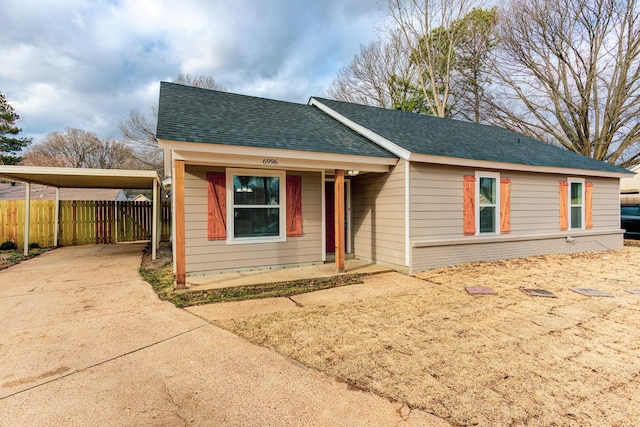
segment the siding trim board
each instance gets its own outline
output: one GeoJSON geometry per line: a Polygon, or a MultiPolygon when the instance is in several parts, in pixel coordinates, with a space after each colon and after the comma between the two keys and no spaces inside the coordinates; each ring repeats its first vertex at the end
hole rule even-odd
{"type": "Polygon", "coordinates": [[[619,229],[608,233],[604,232],[579,234],[573,235],[573,242],[568,242],[562,233],[557,237],[553,238],[538,236],[528,239],[502,239],[474,243],[466,242],[458,244],[450,244],[446,242],[416,247],[412,250],[413,258],[411,274],[426,270],[471,262],[486,261],[494,261],[504,259],[546,255],[556,253],[598,252],[604,249],[613,250],[622,249],[623,245],[622,233],[619,229]]]}
{"type": "Polygon", "coordinates": [[[623,230],[604,230],[600,231],[578,230],[571,230],[571,232],[562,232],[540,235],[498,236],[485,237],[481,236],[473,239],[463,238],[452,240],[413,241],[410,245],[414,248],[449,246],[472,245],[476,245],[493,243],[514,242],[522,242],[538,240],[543,240],[572,237],[602,236],[611,235],[623,235],[623,230]]]}

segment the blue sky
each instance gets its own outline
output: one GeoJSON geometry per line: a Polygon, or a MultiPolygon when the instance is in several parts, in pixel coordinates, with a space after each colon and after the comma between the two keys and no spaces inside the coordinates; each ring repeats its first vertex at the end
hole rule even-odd
{"type": "Polygon", "coordinates": [[[133,108],[145,112],[157,101],[159,81],[173,79],[180,73],[212,76],[230,92],[304,103],[312,96],[324,96],[338,70],[349,63],[360,47],[376,38],[385,16],[380,1],[372,0],[104,0],[0,0],[0,47],[0,90],[22,117],[19,125],[24,131],[19,135],[33,137],[36,143],[48,133],[70,127],[96,132],[101,137],[120,137],[118,124],[133,108]]]}

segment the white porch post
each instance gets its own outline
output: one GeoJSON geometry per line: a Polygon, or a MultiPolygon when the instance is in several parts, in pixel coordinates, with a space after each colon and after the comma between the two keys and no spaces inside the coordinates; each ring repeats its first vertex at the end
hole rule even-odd
{"type": "Polygon", "coordinates": [[[158,239],[158,184],[156,179],[153,180],[152,205],[152,236],[151,240],[152,252],[152,260],[156,260],[157,255],[158,239]]]}
{"type": "Polygon", "coordinates": [[[25,198],[25,204],[24,227],[24,255],[27,256],[29,248],[29,234],[30,212],[30,184],[28,181],[25,185],[26,189],[25,198]]]}

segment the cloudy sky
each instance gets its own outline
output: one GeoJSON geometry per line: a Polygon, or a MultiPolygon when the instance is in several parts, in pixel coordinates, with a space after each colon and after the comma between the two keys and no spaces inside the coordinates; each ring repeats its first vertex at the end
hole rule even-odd
{"type": "Polygon", "coordinates": [[[0,47],[0,89],[21,117],[22,136],[33,137],[35,143],[48,133],[70,127],[96,132],[101,137],[120,137],[117,123],[129,115],[131,108],[146,112],[157,100],[160,80],[173,80],[178,74],[211,75],[231,92],[303,103],[311,96],[323,96],[340,68],[347,65],[362,44],[367,44],[376,38],[384,17],[380,0],[0,0],[0,47]]]}

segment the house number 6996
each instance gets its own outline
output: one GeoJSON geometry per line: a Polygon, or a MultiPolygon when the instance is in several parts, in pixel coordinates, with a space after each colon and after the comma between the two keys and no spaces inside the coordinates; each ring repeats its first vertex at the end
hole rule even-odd
{"type": "Polygon", "coordinates": [[[266,165],[276,165],[278,164],[278,160],[273,158],[266,158],[261,162],[266,165]]]}

